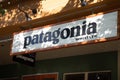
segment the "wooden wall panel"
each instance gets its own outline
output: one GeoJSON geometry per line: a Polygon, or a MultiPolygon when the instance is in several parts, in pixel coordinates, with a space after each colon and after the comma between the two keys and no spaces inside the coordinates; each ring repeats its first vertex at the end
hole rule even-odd
{"type": "Polygon", "coordinates": [[[30,75],[24,76],[23,75],[22,80],[58,80],[58,75],[56,74],[40,74],[36,75],[30,75]]]}

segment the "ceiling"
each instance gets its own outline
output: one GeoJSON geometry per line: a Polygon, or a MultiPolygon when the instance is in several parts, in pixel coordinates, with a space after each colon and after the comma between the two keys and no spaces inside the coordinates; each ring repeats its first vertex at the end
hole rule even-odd
{"type": "MultiPolygon", "coordinates": [[[[36,59],[37,61],[40,60],[50,59],[64,57],[79,55],[82,55],[96,53],[110,51],[118,50],[118,49],[120,46],[120,44],[117,43],[120,43],[120,40],[115,40],[117,41],[102,42],[104,43],[89,44],[87,45],[77,46],[65,48],[56,49],[47,51],[39,52],[37,52],[36,59]]],[[[4,65],[14,63],[12,60],[12,56],[10,56],[10,53],[12,40],[6,40],[8,41],[0,42],[0,65],[4,65]]]]}
{"type": "Polygon", "coordinates": [[[4,9],[9,8],[11,6],[17,5],[23,2],[24,1],[24,2],[28,0],[1,0],[0,1],[0,6],[4,9]]]}

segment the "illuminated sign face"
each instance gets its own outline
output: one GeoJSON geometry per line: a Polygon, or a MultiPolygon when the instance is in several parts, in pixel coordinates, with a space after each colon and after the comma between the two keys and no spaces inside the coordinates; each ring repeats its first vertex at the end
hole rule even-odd
{"type": "MultiPolygon", "coordinates": [[[[26,49],[31,45],[35,45],[39,44],[40,45],[45,44],[45,46],[49,45],[50,43],[50,46],[53,46],[59,44],[59,43],[62,44],[60,40],[70,40],[71,39],[72,41],[72,38],[76,39],[76,41],[87,39],[97,37],[97,23],[93,22],[92,22],[87,25],[85,20],[84,22],[83,20],[83,23],[81,27],[80,25],[69,27],[65,27],[62,29],[61,27],[57,28],[52,31],[50,30],[49,29],[50,28],[45,28],[47,29],[48,29],[48,30],[44,31],[45,30],[39,30],[41,31],[36,34],[31,35],[24,37],[24,42],[23,46],[24,44],[23,48],[26,49]],[[48,44],[46,44],[47,42],[48,44]]],[[[69,41],[65,41],[67,42],[69,41]]]]}
{"type": "Polygon", "coordinates": [[[32,52],[43,50],[50,49],[63,46],[69,45],[73,45],[78,44],[78,45],[85,42],[93,41],[97,40],[110,38],[117,37],[117,22],[118,12],[111,12],[106,14],[100,15],[93,17],[80,20],[73,21],[71,22],[65,23],[58,25],[50,26],[48,27],[38,28],[34,30],[29,30],[25,32],[15,33],[13,37],[13,42],[12,46],[11,55],[16,55],[18,53],[23,53],[21,52],[27,53],[31,51],[34,51],[32,52]]]}

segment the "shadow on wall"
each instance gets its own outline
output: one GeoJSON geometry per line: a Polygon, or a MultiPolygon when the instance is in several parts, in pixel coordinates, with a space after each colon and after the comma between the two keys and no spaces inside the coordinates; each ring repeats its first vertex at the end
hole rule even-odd
{"type": "MultiPolygon", "coordinates": [[[[62,0],[59,2],[58,2],[59,0],[30,0],[28,4],[28,1],[23,2],[23,1],[19,3],[20,8],[25,12],[32,18],[32,20],[47,16],[55,14],[66,11],[72,9],[78,8],[81,7],[80,2],[80,0],[62,0]],[[33,14],[32,9],[37,9],[37,14],[33,14]]],[[[0,28],[9,26],[22,23],[25,22],[26,22],[25,14],[18,9],[18,4],[13,6],[11,7],[13,8],[8,8],[6,13],[4,14],[6,15],[0,16],[0,28]]],[[[86,0],[88,4],[95,4],[93,3],[104,1],[102,0],[86,0]]]]}

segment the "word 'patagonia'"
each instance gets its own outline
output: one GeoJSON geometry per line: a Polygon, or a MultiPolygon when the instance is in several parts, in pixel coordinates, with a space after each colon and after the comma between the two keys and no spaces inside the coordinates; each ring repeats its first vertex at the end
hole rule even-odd
{"type": "Polygon", "coordinates": [[[96,30],[97,24],[94,22],[90,23],[87,25],[85,20],[82,24],[82,26],[79,25],[68,28],[64,28],[64,29],[59,28],[53,31],[44,32],[42,31],[39,33],[32,36],[26,36],[24,39],[24,44],[23,48],[26,48],[30,45],[40,44],[48,42],[52,42],[52,44],[56,44],[59,43],[59,39],[65,39],[70,38],[77,37],[85,35],[90,35],[96,33],[97,33],[97,28],[96,30]]]}

